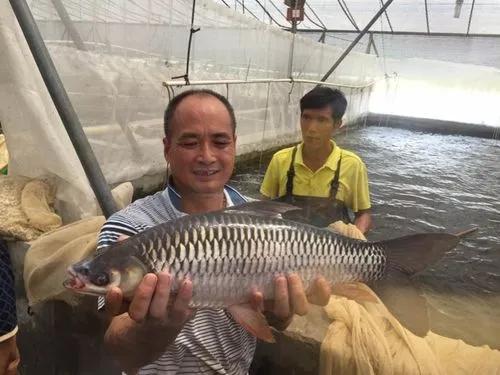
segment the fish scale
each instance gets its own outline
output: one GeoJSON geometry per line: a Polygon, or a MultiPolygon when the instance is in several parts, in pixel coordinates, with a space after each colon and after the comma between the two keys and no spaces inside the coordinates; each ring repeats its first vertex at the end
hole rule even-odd
{"type": "Polygon", "coordinates": [[[157,272],[167,268],[174,277],[174,292],[184,277],[189,276],[193,283],[193,307],[220,307],[242,302],[248,299],[248,295],[254,288],[260,290],[266,299],[273,297],[273,280],[277,275],[296,272],[302,279],[306,288],[322,269],[323,276],[333,283],[356,281],[370,281],[380,279],[385,272],[386,260],[383,248],[375,244],[356,241],[339,236],[329,230],[321,229],[290,221],[230,212],[224,212],[189,216],[151,228],[113,247],[130,246],[138,248],[138,258],[143,261],[149,270],[157,272]]]}

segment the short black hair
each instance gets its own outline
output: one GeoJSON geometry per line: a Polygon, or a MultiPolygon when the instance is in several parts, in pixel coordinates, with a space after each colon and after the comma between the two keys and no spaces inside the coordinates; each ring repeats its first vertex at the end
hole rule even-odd
{"type": "Polygon", "coordinates": [[[176,110],[180,103],[186,98],[193,95],[200,96],[210,96],[214,97],[220,101],[224,105],[228,112],[230,117],[232,129],[234,134],[236,130],[236,120],[233,107],[226,98],[222,95],[212,90],[206,89],[190,89],[179,94],[170,100],[165,111],[164,116],[164,128],[165,136],[169,135],[172,123],[173,118],[176,110]]]}
{"type": "Polygon", "coordinates": [[[300,101],[301,115],[305,109],[320,109],[329,106],[332,110],[332,116],[334,120],[341,120],[346,111],[347,101],[344,94],[339,90],[324,86],[317,86],[303,96],[300,101]]]}

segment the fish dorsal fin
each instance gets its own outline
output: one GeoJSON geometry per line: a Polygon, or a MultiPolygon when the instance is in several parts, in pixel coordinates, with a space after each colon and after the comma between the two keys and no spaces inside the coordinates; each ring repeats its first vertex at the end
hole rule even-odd
{"type": "Polygon", "coordinates": [[[228,307],[228,311],[236,322],[246,329],[249,332],[256,337],[268,343],[274,343],[275,339],[266,319],[262,313],[254,309],[248,304],[240,304],[228,307]]]}
{"type": "Polygon", "coordinates": [[[426,234],[416,234],[385,241],[379,243],[385,248],[388,262],[388,271],[395,270],[402,272],[408,275],[412,275],[422,271],[427,267],[441,259],[444,254],[454,248],[459,243],[459,238],[455,235],[444,233],[430,233],[426,234]]]}
{"type": "Polygon", "coordinates": [[[286,203],[267,200],[257,201],[248,202],[243,204],[230,207],[224,210],[226,212],[235,212],[268,217],[282,218],[282,214],[291,211],[296,210],[300,210],[300,208],[286,203]]]}

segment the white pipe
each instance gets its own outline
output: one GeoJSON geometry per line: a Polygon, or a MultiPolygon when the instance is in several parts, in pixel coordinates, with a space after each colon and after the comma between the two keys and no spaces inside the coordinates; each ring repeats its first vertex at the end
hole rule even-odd
{"type": "Polygon", "coordinates": [[[339,87],[350,88],[356,88],[360,89],[370,87],[374,85],[377,82],[374,80],[365,85],[352,85],[340,84],[329,82],[324,82],[312,80],[298,79],[282,78],[284,79],[261,79],[239,80],[214,80],[192,81],[187,82],[179,80],[173,81],[163,81],[163,86],[167,87],[176,86],[174,87],[187,86],[217,85],[238,84],[250,84],[273,83],[302,83],[315,84],[339,87]]]}

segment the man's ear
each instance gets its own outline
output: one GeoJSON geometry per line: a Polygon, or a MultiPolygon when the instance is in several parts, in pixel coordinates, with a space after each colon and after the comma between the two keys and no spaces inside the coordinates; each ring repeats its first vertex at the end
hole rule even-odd
{"type": "Polygon", "coordinates": [[[334,119],[334,121],[333,125],[334,131],[338,130],[339,129],[343,126],[343,120],[341,119],[334,119]]]}

